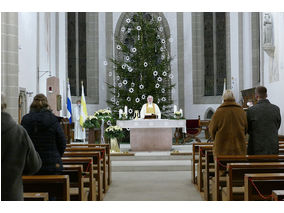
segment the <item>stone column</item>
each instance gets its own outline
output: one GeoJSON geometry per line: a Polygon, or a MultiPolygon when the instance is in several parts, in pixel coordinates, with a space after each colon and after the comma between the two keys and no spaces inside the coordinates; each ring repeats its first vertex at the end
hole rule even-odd
{"type": "Polygon", "coordinates": [[[11,114],[13,118],[17,121],[18,119],[18,100],[19,96],[18,89],[18,13],[2,12],[1,15],[1,63],[1,91],[6,95],[7,105],[7,112],[11,114]]]}

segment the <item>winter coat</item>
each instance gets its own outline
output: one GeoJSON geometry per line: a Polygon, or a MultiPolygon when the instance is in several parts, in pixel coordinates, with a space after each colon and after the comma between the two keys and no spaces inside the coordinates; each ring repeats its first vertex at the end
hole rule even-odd
{"type": "Polygon", "coordinates": [[[246,133],[248,128],[247,123],[246,114],[242,107],[234,102],[225,101],[222,105],[218,107],[212,118],[209,125],[209,131],[212,139],[214,140],[213,151],[214,156],[223,155],[246,155],[246,133]]]}
{"type": "Polygon", "coordinates": [[[261,100],[254,106],[249,108],[247,112],[248,128],[249,138],[248,149],[247,151],[249,155],[256,155],[275,154],[279,154],[278,132],[281,122],[280,108],[272,104],[267,100],[261,100]]]}
{"type": "Polygon", "coordinates": [[[1,111],[1,176],[1,201],[18,201],[23,200],[23,190],[22,175],[31,175],[37,172],[41,167],[42,163],[40,158],[34,147],[32,142],[28,134],[24,128],[16,123],[11,116],[7,113],[1,111]]]}
{"type": "Polygon", "coordinates": [[[66,146],[66,141],[63,130],[57,118],[51,111],[47,110],[42,110],[40,111],[33,111],[28,114],[24,116],[21,123],[28,133],[32,140],[36,150],[37,150],[42,160],[42,166],[38,174],[60,174],[63,169],[62,162],[61,158],[65,150],[66,146]]]}

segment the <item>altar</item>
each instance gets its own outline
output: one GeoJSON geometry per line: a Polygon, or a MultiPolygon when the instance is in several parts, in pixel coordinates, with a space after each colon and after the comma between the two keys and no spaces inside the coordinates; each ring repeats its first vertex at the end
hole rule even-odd
{"type": "Polygon", "coordinates": [[[132,151],[170,151],[172,148],[173,128],[182,128],[184,133],[186,133],[186,120],[179,120],[157,119],[140,119],[136,120],[118,120],[116,124],[122,128],[130,128],[130,146],[132,151]]]}

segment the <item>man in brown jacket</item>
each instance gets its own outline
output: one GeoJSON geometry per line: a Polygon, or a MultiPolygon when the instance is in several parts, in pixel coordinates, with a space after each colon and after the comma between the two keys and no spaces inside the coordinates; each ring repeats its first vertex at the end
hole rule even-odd
{"type": "Polygon", "coordinates": [[[226,90],[223,96],[224,103],[220,106],[218,108],[214,114],[211,121],[210,120],[209,130],[211,137],[214,142],[213,149],[214,156],[223,155],[246,155],[246,134],[248,126],[245,112],[240,105],[235,102],[234,96],[231,90],[226,90]]]}

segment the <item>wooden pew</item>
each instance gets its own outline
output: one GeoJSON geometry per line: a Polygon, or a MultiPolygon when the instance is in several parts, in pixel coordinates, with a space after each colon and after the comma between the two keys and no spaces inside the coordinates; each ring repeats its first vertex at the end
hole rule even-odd
{"type": "Polygon", "coordinates": [[[92,201],[96,201],[96,180],[94,179],[93,168],[93,158],[91,157],[62,157],[63,166],[64,165],[74,165],[79,164],[83,166],[83,179],[84,187],[88,187],[89,189],[89,196],[88,200],[92,201]]]}
{"type": "Polygon", "coordinates": [[[222,189],[222,195],[223,200],[230,200],[228,201],[237,200],[244,200],[244,188],[243,190],[244,182],[244,177],[246,173],[277,173],[284,172],[284,162],[256,162],[254,163],[229,163],[227,164],[226,185],[227,186],[222,189]],[[237,192],[236,197],[233,193],[233,190],[236,190],[237,188],[237,192]]]}
{"type": "Polygon", "coordinates": [[[110,185],[112,181],[111,170],[111,166],[110,149],[110,145],[108,144],[67,144],[67,147],[104,147],[106,150],[106,160],[108,175],[108,185],[110,185]]]}
{"type": "Polygon", "coordinates": [[[62,173],[65,175],[69,175],[70,189],[70,200],[74,200],[85,201],[86,199],[86,190],[84,190],[83,181],[83,175],[82,177],[83,169],[83,165],[63,165],[63,169],[62,173]]]}
{"type": "Polygon", "coordinates": [[[214,169],[215,171],[214,178],[212,178],[213,186],[212,188],[213,200],[221,200],[220,187],[220,177],[220,173],[226,173],[227,163],[248,162],[284,162],[284,155],[225,155],[223,156],[219,156],[214,158],[214,169]]]}
{"type": "Polygon", "coordinates": [[[34,193],[30,192],[28,193],[24,193],[23,198],[24,196],[24,201],[48,201],[48,193],[46,192],[38,192],[34,193]]]}
{"type": "MultiPolygon", "coordinates": [[[[105,147],[67,147],[65,151],[68,152],[85,152],[83,151],[89,152],[96,151],[101,152],[101,156],[102,156],[101,160],[101,164],[102,166],[101,171],[103,175],[103,190],[105,194],[107,192],[109,187],[108,184],[108,170],[106,164],[106,151],[105,147]]],[[[95,164],[94,166],[96,166],[95,164]]]]}
{"type": "Polygon", "coordinates": [[[192,162],[191,160],[192,168],[192,183],[195,184],[197,183],[197,177],[195,173],[196,173],[196,165],[198,162],[199,150],[199,146],[202,145],[212,145],[212,143],[199,142],[195,142],[193,143],[192,144],[192,162]]]}
{"type": "Polygon", "coordinates": [[[280,141],[284,141],[284,135],[278,135],[278,140],[280,141]]]}
{"type": "Polygon", "coordinates": [[[272,200],[275,201],[284,201],[284,190],[273,190],[272,193],[272,200]]]}
{"type": "Polygon", "coordinates": [[[32,176],[22,176],[23,183],[24,193],[31,192],[35,192],[33,193],[40,192],[48,192],[49,195],[49,200],[51,200],[50,198],[56,198],[56,200],[61,201],[70,201],[69,176],[67,175],[34,175],[32,176]]]}
{"type": "Polygon", "coordinates": [[[267,173],[265,174],[245,174],[244,180],[245,184],[245,201],[258,200],[269,200],[273,199],[272,190],[280,189],[284,190],[284,173],[267,173]]]}
{"type": "Polygon", "coordinates": [[[200,145],[199,148],[199,152],[198,156],[199,156],[198,160],[197,173],[197,186],[199,191],[202,192],[203,192],[203,172],[202,172],[205,167],[205,151],[207,150],[211,150],[213,149],[213,145],[212,144],[210,145],[200,145]]]}
{"type": "Polygon", "coordinates": [[[210,186],[209,182],[212,177],[214,177],[214,163],[213,150],[205,150],[205,166],[203,178],[204,186],[204,200],[208,201],[213,199],[210,197],[210,186]]]}
{"type": "Polygon", "coordinates": [[[101,171],[101,156],[100,152],[89,152],[85,151],[81,152],[77,151],[79,152],[64,152],[63,157],[92,157],[93,159],[93,164],[98,166],[94,167],[93,165],[94,178],[96,179],[97,183],[97,189],[98,191],[97,200],[102,201],[104,196],[103,191],[103,179],[101,171]]]}

